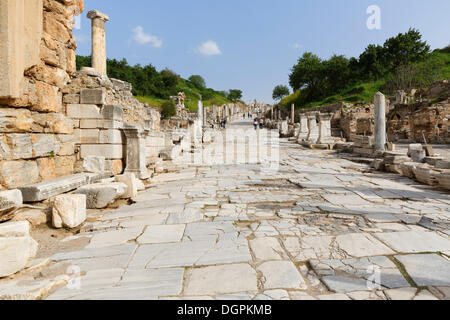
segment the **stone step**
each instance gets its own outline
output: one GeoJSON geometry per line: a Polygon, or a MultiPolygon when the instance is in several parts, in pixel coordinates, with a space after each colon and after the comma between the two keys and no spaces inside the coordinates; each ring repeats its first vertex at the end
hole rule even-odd
{"type": "Polygon", "coordinates": [[[40,183],[19,188],[22,193],[23,198],[23,202],[27,203],[32,202],[37,202],[45,200],[50,198],[76,189],[80,187],[97,181],[105,177],[110,174],[91,174],[81,173],[62,177],[40,183]]]}

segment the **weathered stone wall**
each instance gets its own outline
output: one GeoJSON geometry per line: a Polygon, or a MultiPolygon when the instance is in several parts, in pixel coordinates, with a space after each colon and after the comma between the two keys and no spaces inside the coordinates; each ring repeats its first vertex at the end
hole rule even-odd
{"type": "Polygon", "coordinates": [[[71,81],[70,77],[76,70],[75,55],[76,43],[72,33],[74,14],[83,11],[83,0],[23,0],[12,2],[8,0],[1,0],[2,15],[8,13],[8,20],[1,19],[2,23],[7,22],[5,29],[8,34],[14,33],[22,38],[8,41],[0,47],[1,55],[7,57],[8,72],[2,74],[2,83],[13,83],[13,89],[0,92],[0,189],[10,189],[70,174],[73,172],[75,159],[74,151],[74,122],[66,116],[62,100],[62,89],[71,81]],[[15,18],[22,22],[16,25],[12,22],[15,18]]]}
{"type": "Polygon", "coordinates": [[[75,171],[80,172],[86,169],[92,157],[100,157],[105,158],[105,167],[99,169],[115,174],[120,174],[126,166],[126,138],[122,130],[125,125],[132,125],[147,129],[152,132],[158,132],[160,128],[160,113],[155,109],[146,106],[133,97],[131,84],[115,79],[110,79],[105,75],[89,69],[76,72],[72,77],[72,82],[63,89],[63,104],[68,116],[74,120],[76,151],[76,162],[75,171]]]}
{"type": "Polygon", "coordinates": [[[450,102],[449,100],[434,104],[428,102],[423,102],[409,105],[403,104],[398,104],[391,110],[387,116],[388,137],[390,141],[395,142],[401,140],[413,142],[419,142],[424,143],[424,136],[427,143],[449,143],[450,139],[450,126],[449,122],[450,114],[450,102]]]}

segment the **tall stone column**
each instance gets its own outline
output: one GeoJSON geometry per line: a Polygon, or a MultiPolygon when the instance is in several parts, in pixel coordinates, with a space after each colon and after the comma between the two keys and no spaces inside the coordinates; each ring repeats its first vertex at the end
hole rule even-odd
{"type": "Polygon", "coordinates": [[[203,120],[202,125],[205,126],[207,125],[207,118],[208,112],[207,108],[203,108],[203,120]]]}
{"type": "Polygon", "coordinates": [[[295,124],[295,104],[292,104],[291,107],[291,123],[292,125],[295,124]]]}
{"type": "Polygon", "coordinates": [[[122,129],[126,136],[126,166],[125,173],[134,173],[136,177],[144,180],[150,178],[150,174],[146,166],[146,139],[149,133],[149,131],[136,126],[124,125],[126,126],[122,129]]]}
{"type": "Polygon", "coordinates": [[[201,100],[199,100],[198,103],[198,118],[201,122],[203,125],[203,104],[201,100]]]}
{"type": "Polygon", "coordinates": [[[375,151],[385,151],[386,141],[386,100],[384,95],[379,91],[375,96],[375,151]]]}
{"type": "Polygon", "coordinates": [[[320,114],[318,115],[319,123],[319,137],[317,143],[318,144],[323,144],[332,143],[333,141],[332,137],[331,124],[331,120],[334,114],[330,113],[326,113],[324,114],[320,114]]]}
{"type": "Polygon", "coordinates": [[[105,25],[109,18],[107,15],[100,12],[96,10],[88,11],[87,17],[92,20],[92,67],[96,70],[101,73],[106,74],[107,70],[106,55],[106,46],[105,25]]]}
{"type": "Polygon", "coordinates": [[[270,109],[271,113],[271,120],[274,120],[274,112],[273,107],[270,109]]]}

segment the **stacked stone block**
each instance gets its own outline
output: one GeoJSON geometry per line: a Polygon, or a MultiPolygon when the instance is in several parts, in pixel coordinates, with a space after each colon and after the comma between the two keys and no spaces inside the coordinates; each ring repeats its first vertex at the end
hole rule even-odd
{"type": "Polygon", "coordinates": [[[72,32],[74,15],[83,10],[83,0],[61,2],[56,0],[42,0],[19,2],[4,0],[0,20],[9,23],[1,28],[8,31],[2,34],[2,44],[0,50],[1,64],[7,68],[2,72],[0,99],[0,189],[10,189],[52,179],[73,173],[74,167],[74,151],[75,142],[73,121],[65,115],[62,100],[62,89],[69,83],[71,75],[76,71],[75,62],[75,53],[76,45],[72,32]],[[16,74],[12,74],[7,70],[15,70],[16,74]]]}
{"type": "Polygon", "coordinates": [[[105,166],[104,170],[114,174],[121,173],[125,156],[125,149],[126,139],[121,129],[123,128],[123,112],[121,107],[113,105],[106,105],[106,88],[89,89],[85,88],[80,91],[80,104],[67,104],[67,115],[76,121],[76,126],[74,133],[76,140],[77,150],[79,148],[78,161],[83,162],[93,157],[105,158],[105,166]]]}

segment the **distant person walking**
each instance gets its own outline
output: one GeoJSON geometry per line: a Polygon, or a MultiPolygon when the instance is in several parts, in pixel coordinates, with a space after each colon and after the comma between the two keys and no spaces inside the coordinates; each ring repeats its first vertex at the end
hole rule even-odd
{"type": "Polygon", "coordinates": [[[260,129],[263,129],[264,124],[264,120],[261,118],[259,122],[259,125],[260,129]]]}
{"type": "Polygon", "coordinates": [[[257,130],[258,126],[258,121],[256,118],[253,123],[254,129],[257,130]]]}

